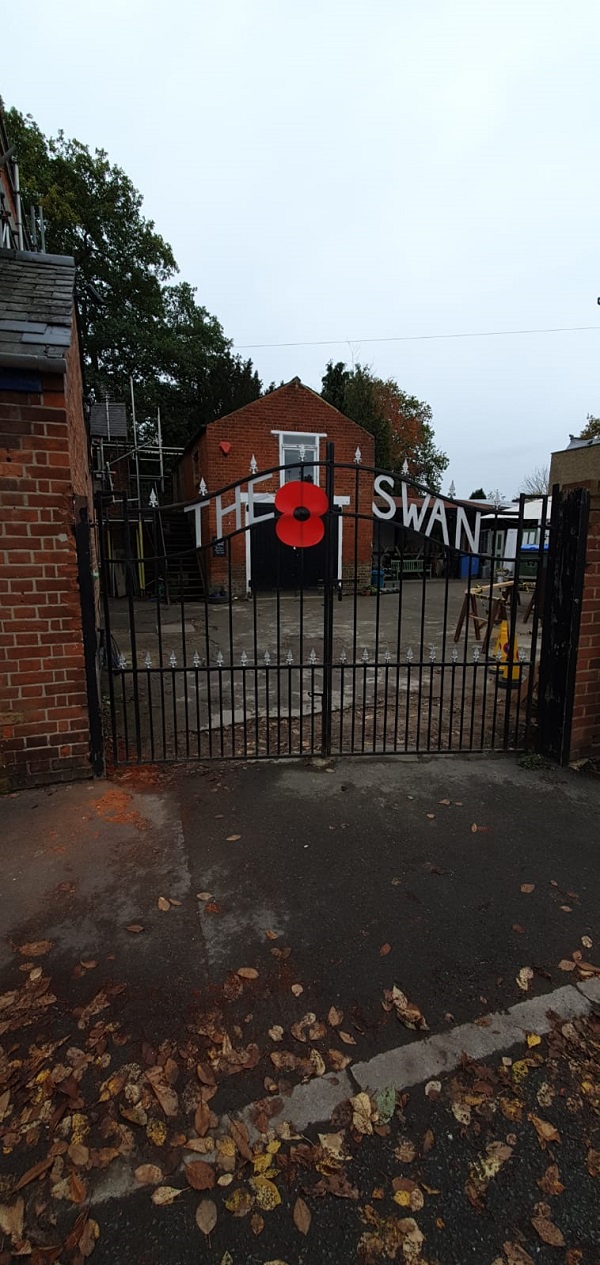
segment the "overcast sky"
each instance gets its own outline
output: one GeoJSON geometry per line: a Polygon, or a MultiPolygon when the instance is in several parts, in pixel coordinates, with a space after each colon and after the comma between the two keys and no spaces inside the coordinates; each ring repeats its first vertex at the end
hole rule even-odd
{"type": "Polygon", "coordinates": [[[317,390],[328,358],[360,361],[432,404],[437,442],[451,457],[444,487],[453,479],[461,496],[480,485],[514,496],[524,477],[582,429],[587,412],[600,413],[600,267],[597,263],[600,220],[599,98],[600,6],[597,0],[196,0],[82,0],[31,1],[3,9],[2,94],[6,103],[32,114],[46,134],[59,130],[109,152],[144,194],[144,210],[173,247],[183,278],[197,287],[197,299],[217,315],[236,347],[251,355],[264,383],[298,376],[317,390]],[[414,336],[564,327],[590,326],[588,331],[413,341],[414,336]],[[251,347],[247,345],[322,342],[321,346],[251,347]]]}

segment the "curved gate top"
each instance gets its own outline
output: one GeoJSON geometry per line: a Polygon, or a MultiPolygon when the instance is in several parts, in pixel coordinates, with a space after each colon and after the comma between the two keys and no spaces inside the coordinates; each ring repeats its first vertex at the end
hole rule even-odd
{"type": "Polygon", "coordinates": [[[353,462],[337,462],[330,443],[325,461],[285,467],[251,471],[247,477],[214,494],[201,483],[198,500],[186,505],[137,504],[125,496],[96,497],[103,619],[103,691],[107,700],[107,749],[112,764],[179,760],[470,751],[523,746],[535,718],[541,603],[551,532],[548,497],[532,519],[524,499],[510,513],[440,496],[401,476],[362,465],[358,449],[353,462]]]}

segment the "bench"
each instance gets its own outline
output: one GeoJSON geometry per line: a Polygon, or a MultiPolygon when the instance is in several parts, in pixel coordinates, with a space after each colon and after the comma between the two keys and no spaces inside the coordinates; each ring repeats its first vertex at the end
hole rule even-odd
{"type": "Polygon", "coordinates": [[[411,558],[397,559],[390,559],[389,566],[385,568],[385,580],[399,585],[401,579],[405,576],[422,576],[424,573],[429,576],[431,569],[430,564],[426,563],[424,559],[420,558],[411,558]]]}

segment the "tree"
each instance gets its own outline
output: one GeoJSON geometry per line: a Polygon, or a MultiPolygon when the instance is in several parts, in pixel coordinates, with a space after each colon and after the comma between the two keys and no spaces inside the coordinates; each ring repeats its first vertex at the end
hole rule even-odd
{"type": "Polygon", "coordinates": [[[524,479],[520,491],[525,495],[531,497],[539,497],[547,494],[549,490],[549,466],[535,468],[533,472],[524,479]]]}
{"type": "Polygon", "coordinates": [[[221,414],[260,396],[261,384],[250,362],[236,356],[218,320],[195,302],[195,289],[186,283],[173,284],[178,268],[171,248],[142,213],[142,197],[124,171],[111,163],[105,150],[94,150],[60,132],[55,138],[46,138],[34,120],[13,109],[6,113],[7,130],[19,156],[22,191],[25,201],[43,206],[48,252],[73,255],[78,269],[77,291],[88,389],[96,397],[128,398],[130,375],[134,379],[138,419],[148,434],[155,422],[157,406],[162,407],[163,437],[167,444],[183,444],[200,426],[221,414]]]}
{"type": "Polygon", "coordinates": [[[469,499],[476,500],[486,500],[486,491],[481,487],[472,492],[469,499]]]}
{"type": "Polygon", "coordinates": [[[375,465],[401,473],[406,461],[410,475],[418,482],[424,483],[436,492],[440,489],[442,476],[449,463],[447,456],[435,446],[431,406],[402,390],[394,379],[382,379],[373,374],[368,366],[357,365],[354,369],[348,369],[343,362],[334,363],[329,361],[322,382],[322,394],[324,399],[367,430],[375,439],[375,465]]]}
{"type": "Polygon", "coordinates": [[[600,419],[588,413],[586,421],[586,425],[579,436],[582,439],[588,439],[600,437],[600,419]]]}

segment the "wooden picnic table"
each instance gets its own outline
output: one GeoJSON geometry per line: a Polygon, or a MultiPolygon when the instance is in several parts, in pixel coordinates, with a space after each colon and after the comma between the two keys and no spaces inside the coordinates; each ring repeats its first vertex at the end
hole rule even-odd
{"type": "Polygon", "coordinates": [[[514,600],[520,604],[518,585],[513,578],[483,585],[476,584],[465,590],[464,597],[453,641],[458,642],[466,619],[473,619],[476,640],[481,641],[481,629],[486,628],[481,647],[487,653],[492,628],[507,618],[507,609],[514,600]],[[480,610],[478,604],[480,600],[490,602],[488,613],[480,610]]]}

